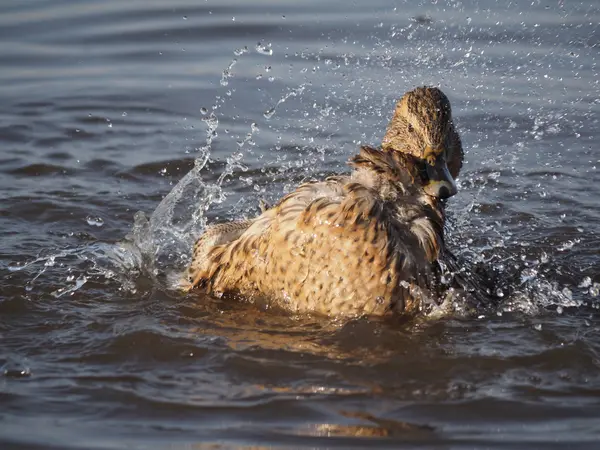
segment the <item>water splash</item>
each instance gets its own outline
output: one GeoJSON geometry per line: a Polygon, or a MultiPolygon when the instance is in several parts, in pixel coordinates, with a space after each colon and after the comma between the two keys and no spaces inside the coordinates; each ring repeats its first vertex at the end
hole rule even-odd
{"type": "Polygon", "coordinates": [[[135,279],[140,275],[143,262],[143,258],[139,248],[126,241],[113,244],[100,242],[73,248],[65,249],[42,255],[31,261],[21,264],[12,264],[7,268],[12,272],[25,272],[33,275],[25,284],[26,293],[36,294],[39,283],[41,292],[46,292],[47,286],[40,286],[48,283],[48,280],[60,280],[61,284],[51,291],[51,295],[56,298],[73,295],[90,281],[103,283],[111,281],[117,282],[120,289],[132,293],[136,292],[135,279]]]}
{"type": "Polygon", "coordinates": [[[232,76],[233,78],[232,70],[236,63],[237,63],[237,59],[234,58],[226,69],[224,69],[222,73],[222,77],[220,82],[221,86],[227,86],[229,83],[228,79],[229,80],[232,76]]]}
{"type": "MultiPolygon", "coordinates": [[[[213,140],[217,137],[219,122],[213,108],[210,114],[206,108],[201,109],[206,129],[205,145],[197,148],[193,167],[162,200],[150,216],[141,211],[136,213],[131,231],[118,243],[96,243],[75,248],[65,249],[41,255],[33,260],[22,264],[12,264],[7,268],[12,272],[32,272],[34,276],[25,283],[26,292],[35,292],[37,281],[51,269],[59,272],[56,276],[48,277],[57,280],[62,280],[63,284],[53,289],[50,294],[57,298],[72,295],[91,282],[118,282],[119,289],[132,293],[137,292],[136,279],[143,274],[161,285],[171,288],[178,287],[172,280],[178,279],[181,272],[189,263],[193,242],[203,230],[206,224],[204,213],[209,206],[224,199],[220,184],[209,184],[202,180],[201,172],[208,161],[213,140]]],[[[86,221],[90,226],[99,227],[104,226],[104,220],[98,217],[87,216],[86,221]]],[[[237,166],[232,162],[232,169],[237,166]]]]}
{"type": "Polygon", "coordinates": [[[304,92],[306,85],[302,83],[299,87],[290,90],[279,99],[274,106],[265,111],[262,115],[267,119],[272,118],[275,113],[277,108],[283,103],[287,101],[291,97],[295,97],[300,95],[304,92]]]}
{"type": "Polygon", "coordinates": [[[163,199],[149,217],[142,211],[135,213],[133,229],[126,237],[141,253],[145,270],[156,280],[164,282],[168,287],[177,288],[170,280],[177,279],[177,274],[184,270],[190,262],[193,243],[206,226],[205,212],[211,204],[222,202],[224,198],[220,178],[218,184],[209,184],[202,180],[201,172],[208,161],[213,140],[217,137],[218,119],[214,111],[201,120],[206,124],[206,144],[196,149],[197,153],[194,162],[194,166],[163,199]]]}
{"type": "Polygon", "coordinates": [[[269,56],[273,55],[273,51],[271,47],[271,43],[263,44],[260,42],[258,42],[255,48],[256,52],[260,54],[269,56]]]}

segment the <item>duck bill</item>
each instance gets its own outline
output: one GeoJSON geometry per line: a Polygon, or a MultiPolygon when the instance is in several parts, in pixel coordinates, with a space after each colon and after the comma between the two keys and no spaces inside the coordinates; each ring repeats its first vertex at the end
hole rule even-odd
{"type": "Polygon", "coordinates": [[[455,181],[450,173],[446,162],[444,158],[439,158],[433,166],[428,164],[426,168],[429,181],[424,187],[424,191],[430,196],[441,199],[446,199],[456,194],[458,190],[455,181]]]}

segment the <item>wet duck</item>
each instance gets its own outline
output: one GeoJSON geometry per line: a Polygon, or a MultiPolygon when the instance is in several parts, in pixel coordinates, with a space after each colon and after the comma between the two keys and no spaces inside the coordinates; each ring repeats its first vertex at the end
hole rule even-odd
{"type": "Polygon", "coordinates": [[[310,312],[334,316],[378,315],[393,313],[412,315],[419,310],[424,297],[431,297],[436,290],[435,263],[444,248],[443,235],[444,214],[443,200],[457,193],[455,180],[462,165],[463,153],[460,138],[453,125],[449,100],[439,88],[421,87],[406,93],[398,102],[380,148],[364,146],[350,159],[351,173],[304,184],[253,219],[210,226],[195,244],[192,262],[186,274],[188,286],[201,288],[210,293],[229,293],[251,298],[258,296],[293,312],[310,312]]]}

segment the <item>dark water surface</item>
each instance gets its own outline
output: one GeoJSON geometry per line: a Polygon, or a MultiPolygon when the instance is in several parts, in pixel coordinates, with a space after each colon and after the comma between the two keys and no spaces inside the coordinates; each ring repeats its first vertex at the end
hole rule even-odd
{"type": "Polygon", "coordinates": [[[546,1],[362,2],[190,1],[48,1],[2,2],[0,9],[0,443],[1,449],[275,447],[595,448],[600,436],[600,166],[599,95],[600,5],[594,1],[546,1]],[[408,89],[425,84],[439,84],[450,97],[467,154],[458,195],[449,202],[448,244],[466,266],[480,267],[497,279],[498,305],[464,315],[459,304],[448,318],[405,324],[363,319],[342,323],[320,318],[281,315],[252,305],[177,293],[173,281],[187,260],[191,243],[207,221],[254,215],[259,199],[274,200],[304,179],[340,171],[360,143],[379,143],[395,102],[408,89]]]}

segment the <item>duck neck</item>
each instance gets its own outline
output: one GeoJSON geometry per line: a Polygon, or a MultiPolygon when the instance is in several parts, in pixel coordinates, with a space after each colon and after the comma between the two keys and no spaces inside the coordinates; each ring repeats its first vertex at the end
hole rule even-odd
{"type": "Polygon", "coordinates": [[[411,154],[399,151],[389,147],[378,149],[372,147],[362,146],[358,155],[351,158],[350,165],[355,169],[352,178],[377,191],[383,200],[405,204],[408,197],[431,210],[438,218],[443,219],[444,214],[442,202],[426,194],[421,187],[423,182],[419,169],[419,160],[411,154]]]}
{"type": "Polygon", "coordinates": [[[396,175],[403,188],[403,193],[414,196],[418,203],[430,209],[438,217],[442,220],[444,219],[444,201],[426,194],[421,187],[424,181],[422,178],[422,171],[420,167],[420,160],[411,154],[393,149],[388,147],[381,150],[389,155],[394,160],[397,173],[402,175],[396,175]]]}

